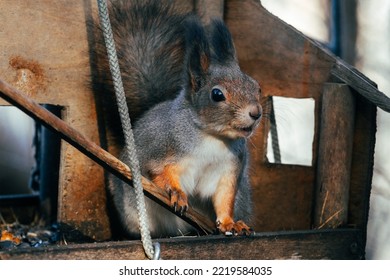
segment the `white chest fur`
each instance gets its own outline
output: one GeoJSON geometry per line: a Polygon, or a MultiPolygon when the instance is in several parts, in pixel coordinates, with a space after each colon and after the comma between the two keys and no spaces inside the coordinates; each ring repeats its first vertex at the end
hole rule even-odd
{"type": "Polygon", "coordinates": [[[181,160],[180,166],[183,168],[181,174],[180,181],[182,189],[188,194],[197,194],[203,197],[209,197],[213,195],[218,185],[218,183],[222,177],[236,171],[236,157],[234,154],[224,142],[210,136],[206,136],[198,147],[189,155],[181,160]]]}

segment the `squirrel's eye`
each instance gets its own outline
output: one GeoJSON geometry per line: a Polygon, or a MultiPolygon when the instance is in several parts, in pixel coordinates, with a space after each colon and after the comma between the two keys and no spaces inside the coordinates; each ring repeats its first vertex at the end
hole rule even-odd
{"type": "Polygon", "coordinates": [[[220,102],[226,100],[226,99],[223,93],[220,89],[216,88],[213,88],[211,94],[212,100],[216,102],[220,102]]]}

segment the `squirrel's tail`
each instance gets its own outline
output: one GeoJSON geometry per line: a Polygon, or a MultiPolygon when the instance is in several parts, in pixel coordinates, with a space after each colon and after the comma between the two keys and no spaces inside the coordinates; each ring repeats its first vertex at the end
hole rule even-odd
{"type": "MultiPolygon", "coordinates": [[[[185,46],[185,32],[183,24],[186,18],[185,14],[177,11],[169,1],[145,0],[111,0],[109,4],[109,13],[125,91],[131,117],[134,122],[141,114],[159,102],[175,98],[181,89],[184,70],[185,46]]],[[[96,53],[97,61],[93,75],[93,84],[96,90],[108,98],[114,97],[112,82],[107,59],[106,50],[102,36],[97,45],[96,53]]]]}

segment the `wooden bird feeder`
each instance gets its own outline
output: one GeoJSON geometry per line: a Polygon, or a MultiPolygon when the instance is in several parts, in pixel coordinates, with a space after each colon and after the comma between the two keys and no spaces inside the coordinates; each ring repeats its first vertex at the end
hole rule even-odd
{"type": "MultiPolygon", "coordinates": [[[[251,141],[251,166],[255,217],[252,225],[256,232],[254,236],[232,238],[210,235],[193,238],[159,239],[163,259],[292,259],[364,259],[370,193],[373,170],[377,107],[390,112],[390,101],[383,93],[379,92],[373,82],[316,43],[265,10],[257,0],[191,1],[176,1],[183,9],[199,11],[205,21],[215,16],[223,17],[233,36],[241,68],[261,83],[265,101],[265,110],[270,112],[272,96],[314,100],[314,135],[312,147],[312,162],[310,166],[270,163],[267,159],[268,136],[271,125],[269,118],[265,118],[251,141]]],[[[95,0],[54,2],[47,0],[28,1],[16,0],[0,1],[0,78],[8,83],[0,83],[0,106],[17,106],[38,121],[53,129],[63,140],[61,144],[58,187],[58,222],[68,243],[40,248],[17,248],[0,252],[0,259],[144,259],[145,255],[140,241],[114,241],[107,207],[105,171],[113,172],[125,180],[131,181],[131,175],[126,166],[116,159],[116,147],[104,131],[106,126],[101,120],[102,106],[88,85],[91,69],[91,58],[88,50],[95,47],[94,35],[87,22],[98,14],[95,0]],[[40,108],[37,103],[60,106],[62,121],[40,108]],[[106,146],[111,155],[99,147],[106,146]]],[[[188,218],[197,222],[207,231],[213,224],[190,209],[188,218]]],[[[164,193],[157,193],[145,179],[145,190],[162,201],[166,198],[164,193]]]]}

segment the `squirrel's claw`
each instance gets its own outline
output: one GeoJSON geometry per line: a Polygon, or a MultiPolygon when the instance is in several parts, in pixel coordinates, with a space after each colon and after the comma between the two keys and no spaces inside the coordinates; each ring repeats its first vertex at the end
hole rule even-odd
{"type": "Polygon", "coordinates": [[[183,216],[188,209],[188,205],[185,205],[185,206],[181,208],[180,213],[181,216],[183,216]]]}
{"type": "Polygon", "coordinates": [[[250,236],[254,231],[242,221],[240,220],[241,221],[223,223],[219,221],[217,221],[217,226],[218,230],[226,236],[236,236],[241,235],[250,236]]]}
{"type": "Polygon", "coordinates": [[[181,214],[179,215],[184,215],[184,214],[188,209],[188,202],[186,194],[182,191],[177,189],[169,188],[168,191],[168,193],[170,197],[170,201],[171,205],[173,208],[174,212],[177,212],[181,214]]]}

